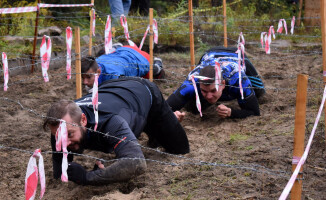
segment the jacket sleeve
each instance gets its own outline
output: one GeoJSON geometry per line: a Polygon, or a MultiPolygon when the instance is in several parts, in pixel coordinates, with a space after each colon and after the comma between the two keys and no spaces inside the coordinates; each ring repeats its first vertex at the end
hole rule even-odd
{"type": "Polygon", "coordinates": [[[109,132],[111,136],[103,138],[103,139],[107,140],[106,144],[110,146],[110,150],[112,147],[115,153],[118,160],[113,163],[107,167],[103,169],[98,169],[93,171],[87,172],[86,177],[86,184],[93,185],[99,185],[128,180],[132,178],[145,172],[147,166],[141,149],[136,139],[127,122],[120,117],[117,116],[110,119],[110,122],[106,126],[103,132],[109,132]]]}
{"type": "Polygon", "coordinates": [[[239,102],[240,110],[234,109],[232,109],[230,118],[245,118],[249,116],[254,115],[258,116],[260,115],[260,111],[258,101],[254,93],[251,94],[251,95],[246,98],[244,102],[239,102]]]}
{"type": "Polygon", "coordinates": [[[170,95],[166,101],[167,101],[173,112],[179,110],[181,110],[188,102],[192,97],[193,99],[195,95],[195,91],[191,81],[187,80],[185,80],[181,86],[170,95]]]}

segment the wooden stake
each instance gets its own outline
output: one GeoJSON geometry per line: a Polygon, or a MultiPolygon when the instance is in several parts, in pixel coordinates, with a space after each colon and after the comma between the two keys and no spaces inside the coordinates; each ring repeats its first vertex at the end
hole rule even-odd
{"type": "Polygon", "coordinates": [[[191,65],[191,69],[192,71],[195,67],[195,62],[194,43],[194,39],[193,22],[193,9],[192,0],[188,0],[189,19],[189,29],[190,45],[190,51],[191,65]]]}
{"type": "Polygon", "coordinates": [[[75,29],[75,56],[76,62],[75,60],[76,72],[76,98],[78,99],[82,97],[82,87],[81,70],[81,63],[80,46],[80,29],[81,28],[77,27],[75,29]]]}
{"type": "Polygon", "coordinates": [[[224,47],[227,47],[228,46],[227,35],[227,22],[226,7],[226,0],[223,0],[223,13],[224,21],[223,19],[224,27],[224,47]]]}
{"type": "MultiPolygon", "coordinates": [[[[301,17],[303,4],[303,0],[300,0],[299,3],[299,12],[297,18],[297,26],[300,26],[301,22],[301,17]]],[[[322,1],[324,0],[320,0],[322,1]]]]}
{"type": "MultiPolygon", "coordinates": [[[[34,72],[35,58],[36,45],[37,41],[38,24],[39,13],[39,9],[38,11],[37,9],[36,14],[35,24],[34,35],[33,47],[32,62],[31,73],[33,73],[34,72]]],[[[38,5],[40,2],[40,0],[38,0],[38,5]]]]}
{"type": "Polygon", "coordinates": [[[152,83],[153,81],[153,8],[150,8],[149,11],[150,28],[149,39],[150,43],[149,47],[150,57],[150,63],[149,78],[152,83]]]}
{"type": "MultiPolygon", "coordinates": [[[[325,27],[326,19],[326,0],[321,0],[321,20],[322,38],[322,47],[323,69],[323,78],[325,84],[326,82],[326,25],[325,27]]],[[[325,110],[325,115],[326,117],[326,108],[325,110]]],[[[325,139],[326,137],[326,131],[325,133],[325,139]]],[[[326,122],[326,118],[325,117],[325,122],[326,122]]]]}
{"type": "MultiPolygon", "coordinates": [[[[296,105],[295,118],[294,139],[294,143],[293,158],[299,158],[303,156],[304,150],[305,129],[306,115],[307,90],[308,79],[308,75],[299,74],[297,77],[297,88],[296,105]]],[[[292,188],[291,193],[291,200],[296,200],[301,199],[303,175],[302,174],[302,167],[292,188]]],[[[298,164],[292,164],[292,172],[294,171],[297,165],[298,164]]],[[[298,160],[300,159],[295,159],[298,160]]]]}
{"type": "MultiPolygon", "coordinates": [[[[90,14],[90,24],[89,39],[89,56],[92,56],[92,39],[93,33],[92,35],[93,25],[93,19],[94,11],[95,10],[91,9],[90,14]]],[[[94,6],[94,0],[91,0],[91,2],[94,6]]]]}

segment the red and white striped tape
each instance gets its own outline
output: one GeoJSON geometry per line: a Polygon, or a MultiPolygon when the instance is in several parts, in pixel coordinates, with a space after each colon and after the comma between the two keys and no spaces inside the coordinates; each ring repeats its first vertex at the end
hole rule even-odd
{"type": "Polygon", "coordinates": [[[40,178],[41,190],[40,194],[40,198],[41,200],[45,192],[46,186],[45,176],[44,167],[43,156],[41,155],[41,151],[40,149],[36,149],[31,157],[30,156],[29,162],[27,168],[25,179],[25,199],[28,200],[33,200],[35,197],[37,189],[38,181],[38,177],[40,178]],[[36,158],[39,158],[39,163],[37,168],[36,159],[36,158]]]}
{"type": "Polygon", "coordinates": [[[51,56],[51,50],[52,46],[50,37],[45,35],[44,34],[40,48],[41,60],[42,70],[42,74],[44,78],[44,81],[47,82],[49,81],[49,79],[47,71],[49,69],[49,65],[51,56]],[[46,38],[48,39],[46,43],[46,38]]]}
{"type": "Polygon", "coordinates": [[[133,42],[128,38],[130,38],[129,34],[127,21],[126,17],[122,14],[120,17],[120,22],[124,29],[125,38],[126,38],[130,46],[136,46],[134,42],[133,42]]]}
{"type": "Polygon", "coordinates": [[[280,200],[285,200],[289,194],[292,187],[299,173],[302,166],[305,162],[307,158],[312,142],[313,137],[314,137],[317,126],[320,119],[321,114],[323,110],[323,107],[325,103],[326,95],[326,86],[325,86],[322,100],[313,128],[307,144],[305,150],[296,167],[291,177],[283,191],[279,199],[280,200]]]}
{"type": "Polygon", "coordinates": [[[19,13],[32,12],[36,12],[38,8],[36,7],[38,6],[33,6],[35,7],[22,7],[6,8],[1,8],[0,10],[0,14],[4,14],[19,13]]]}
{"type": "Polygon", "coordinates": [[[293,36],[294,31],[295,21],[295,17],[294,15],[291,21],[291,28],[290,32],[293,36]]]}
{"type": "Polygon", "coordinates": [[[62,166],[62,171],[61,180],[64,182],[68,182],[68,177],[67,172],[68,166],[68,162],[67,158],[68,154],[67,148],[68,140],[68,135],[67,130],[66,123],[64,120],[60,120],[60,124],[56,132],[56,151],[61,151],[61,149],[63,153],[62,166]]]}
{"type": "Polygon", "coordinates": [[[286,21],[285,19],[280,19],[278,25],[277,33],[282,33],[283,29],[283,25],[284,27],[286,34],[288,34],[288,33],[286,21]]]}
{"type": "Polygon", "coordinates": [[[91,7],[95,5],[91,4],[49,4],[41,3],[37,5],[39,6],[37,7],[41,8],[56,7],[91,7]]]}
{"type": "Polygon", "coordinates": [[[95,5],[91,4],[47,4],[41,3],[37,5],[39,6],[26,7],[22,7],[6,8],[1,8],[0,10],[0,14],[6,14],[19,13],[32,12],[36,12],[39,8],[54,7],[81,7],[86,6],[91,7],[95,5]]]}
{"type": "Polygon", "coordinates": [[[264,44],[265,44],[267,37],[267,32],[261,32],[261,42],[262,48],[264,48],[264,44]]]}
{"type": "Polygon", "coordinates": [[[275,34],[274,27],[272,26],[270,26],[267,39],[265,44],[265,48],[266,54],[270,54],[270,45],[272,41],[272,35],[274,40],[275,38],[275,34]]]}
{"type": "Polygon", "coordinates": [[[93,18],[92,23],[92,32],[93,36],[95,36],[95,32],[96,20],[95,10],[96,9],[92,8],[92,20],[93,18]]]}
{"type": "Polygon", "coordinates": [[[72,39],[72,31],[71,27],[68,26],[66,29],[66,43],[67,53],[66,57],[67,55],[66,62],[67,62],[66,66],[67,76],[67,80],[71,79],[71,55],[72,39]]]}
{"type": "MultiPolygon", "coordinates": [[[[153,29],[154,35],[153,33],[154,37],[154,43],[157,44],[158,42],[158,29],[157,22],[154,18],[153,21],[153,29]]],[[[143,45],[148,32],[150,29],[150,25],[148,25],[145,32],[140,45],[139,48],[140,49],[141,49],[143,45]]]]}
{"type": "Polygon", "coordinates": [[[241,71],[244,70],[245,70],[245,55],[244,57],[245,50],[245,46],[244,48],[245,42],[242,32],[241,31],[238,40],[238,50],[236,52],[238,55],[238,66],[239,80],[239,84],[241,96],[242,99],[244,99],[243,93],[242,80],[241,71]],[[241,54],[242,56],[242,67],[241,64],[241,54]]]}
{"type": "Polygon", "coordinates": [[[216,61],[215,64],[215,86],[217,91],[219,91],[219,86],[221,83],[222,78],[221,69],[220,63],[216,61]]]}
{"type": "Polygon", "coordinates": [[[202,117],[201,106],[200,98],[199,97],[197,88],[195,80],[194,81],[195,76],[193,75],[190,77],[195,91],[196,97],[196,106],[199,112],[201,117],[202,117]]]}
{"type": "Polygon", "coordinates": [[[98,123],[98,75],[96,72],[95,77],[95,78],[92,90],[92,102],[95,118],[95,122],[94,131],[96,131],[98,123]]]}
{"type": "Polygon", "coordinates": [[[109,54],[111,49],[112,49],[112,39],[111,24],[111,17],[109,14],[107,17],[107,21],[105,27],[105,53],[108,54],[109,54]]]}
{"type": "Polygon", "coordinates": [[[4,80],[4,91],[7,91],[8,87],[9,75],[8,63],[7,56],[5,52],[3,52],[2,55],[3,70],[4,80]]]}

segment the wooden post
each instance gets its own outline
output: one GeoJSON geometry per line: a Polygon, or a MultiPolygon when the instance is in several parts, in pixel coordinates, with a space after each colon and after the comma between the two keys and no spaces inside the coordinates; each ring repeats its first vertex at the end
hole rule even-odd
{"type": "Polygon", "coordinates": [[[77,27],[75,29],[75,56],[76,76],[76,98],[78,99],[82,97],[82,88],[81,71],[81,66],[80,43],[80,29],[81,28],[77,27]]]}
{"type": "Polygon", "coordinates": [[[193,23],[193,11],[192,0],[188,0],[189,19],[189,28],[190,44],[190,49],[191,65],[191,69],[192,71],[195,67],[195,63],[194,46],[194,40],[193,23]]]}
{"type": "MultiPolygon", "coordinates": [[[[89,56],[92,56],[92,37],[93,33],[92,35],[93,25],[93,19],[94,11],[95,10],[91,9],[90,14],[90,25],[89,40],[89,56]]],[[[94,6],[94,0],[91,0],[91,2],[94,6]]]]}
{"type": "Polygon", "coordinates": [[[223,13],[224,21],[223,19],[224,27],[224,47],[227,47],[228,46],[227,37],[227,23],[226,8],[226,0],[223,0],[223,13]]]}
{"type": "Polygon", "coordinates": [[[149,11],[150,28],[149,39],[150,42],[149,43],[150,60],[150,61],[149,78],[152,83],[153,81],[153,41],[154,43],[153,38],[153,8],[150,8],[149,11]]]}
{"type": "MultiPolygon", "coordinates": [[[[34,72],[35,58],[36,45],[37,41],[38,24],[39,13],[39,9],[38,11],[37,9],[36,14],[35,24],[34,35],[33,47],[32,62],[31,73],[33,73],[34,72]]],[[[38,5],[40,2],[40,0],[38,0],[38,5]]]]}
{"type": "MultiPolygon", "coordinates": [[[[306,115],[306,111],[307,93],[308,75],[299,74],[297,77],[297,89],[295,118],[294,139],[294,145],[293,156],[294,160],[299,160],[299,158],[303,156],[304,150],[305,129],[306,115]]],[[[292,188],[291,193],[291,200],[299,200],[301,199],[302,187],[302,177],[303,179],[302,171],[302,167],[292,188]]],[[[292,172],[294,171],[297,165],[297,163],[292,163],[292,172]]]]}
{"type": "MultiPolygon", "coordinates": [[[[301,22],[301,17],[303,4],[303,0],[300,0],[299,3],[299,12],[297,18],[297,26],[300,26],[301,22]]],[[[324,0],[320,0],[322,1],[324,0]]]]}
{"type": "MultiPolygon", "coordinates": [[[[323,78],[325,84],[326,82],[326,25],[325,27],[326,19],[326,0],[321,0],[321,20],[322,38],[322,49],[323,67],[323,78]]],[[[325,110],[325,115],[326,117],[326,108],[325,110]]],[[[325,133],[325,139],[326,137],[326,131],[325,133]]],[[[325,117],[325,122],[326,122],[326,118],[325,117]]]]}

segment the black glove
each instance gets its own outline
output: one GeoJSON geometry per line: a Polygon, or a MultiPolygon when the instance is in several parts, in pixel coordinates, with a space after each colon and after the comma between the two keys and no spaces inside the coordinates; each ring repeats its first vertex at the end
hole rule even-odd
{"type": "Polygon", "coordinates": [[[68,180],[69,180],[81,185],[86,185],[87,183],[86,176],[87,172],[84,168],[84,167],[79,164],[78,164],[74,162],[69,162],[68,165],[67,173],[68,175],[68,180]]]}

